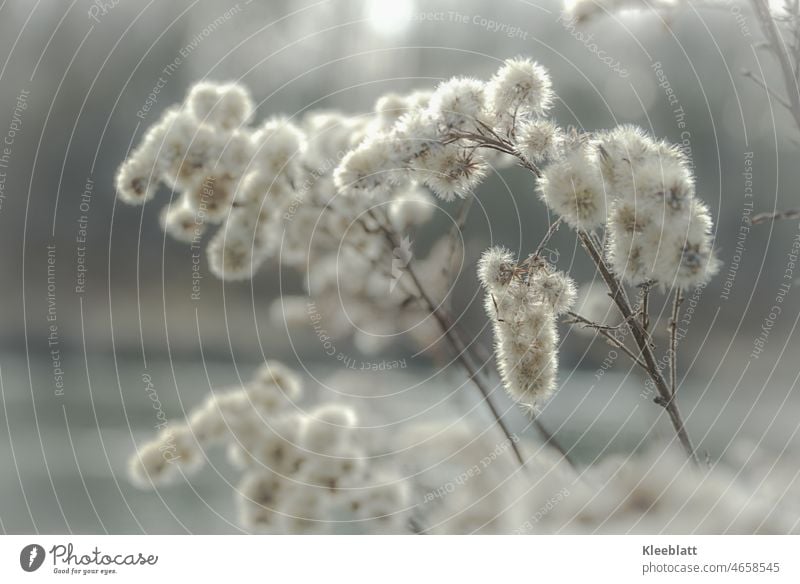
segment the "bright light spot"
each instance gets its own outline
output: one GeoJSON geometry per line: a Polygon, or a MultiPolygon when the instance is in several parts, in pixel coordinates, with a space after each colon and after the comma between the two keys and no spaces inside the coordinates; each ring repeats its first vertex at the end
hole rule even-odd
{"type": "Polygon", "coordinates": [[[414,5],[412,0],[368,0],[367,5],[367,17],[370,24],[375,31],[381,34],[387,35],[396,34],[403,31],[409,25],[412,15],[414,5]]]}

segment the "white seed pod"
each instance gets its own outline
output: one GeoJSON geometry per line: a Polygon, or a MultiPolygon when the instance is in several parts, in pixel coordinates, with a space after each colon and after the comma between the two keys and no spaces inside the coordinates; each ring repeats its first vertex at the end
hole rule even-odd
{"type": "Polygon", "coordinates": [[[476,153],[452,145],[431,151],[416,160],[413,165],[418,172],[422,181],[439,198],[446,202],[450,202],[458,198],[466,198],[472,191],[488,175],[488,168],[481,156],[476,153]]]}
{"type": "Polygon", "coordinates": [[[571,309],[574,304],[576,296],[576,290],[574,280],[562,272],[548,272],[545,270],[539,270],[534,276],[530,284],[534,289],[536,294],[544,304],[545,304],[557,315],[563,314],[571,309]]]}
{"type": "Polygon", "coordinates": [[[235,83],[222,84],[204,81],[196,84],[190,90],[186,99],[186,103],[189,110],[198,121],[226,130],[231,130],[245,124],[252,114],[254,108],[251,96],[246,88],[235,83]]]}
{"type": "Polygon", "coordinates": [[[409,105],[406,97],[396,93],[388,93],[377,100],[374,109],[376,116],[376,123],[374,126],[377,131],[388,131],[409,109],[409,105]]]}
{"type": "Polygon", "coordinates": [[[190,473],[194,472],[204,465],[205,459],[201,446],[198,440],[194,435],[191,428],[184,424],[169,424],[165,429],[160,432],[158,439],[164,452],[170,452],[171,462],[180,466],[185,472],[190,473]]]}
{"type": "Polygon", "coordinates": [[[426,110],[420,109],[414,109],[401,117],[389,135],[391,146],[401,164],[407,166],[412,164],[414,160],[444,147],[437,119],[426,110]]]}
{"type": "Polygon", "coordinates": [[[294,485],[291,493],[282,509],[281,526],[283,533],[308,535],[329,533],[333,528],[334,524],[331,520],[333,502],[327,489],[304,485],[294,485]]]}
{"type": "Polygon", "coordinates": [[[435,209],[435,205],[432,199],[425,190],[414,185],[410,188],[395,195],[390,205],[388,214],[390,222],[397,232],[402,233],[412,227],[421,225],[429,221],[433,215],[435,209]]]}
{"type": "Polygon", "coordinates": [[[553,162],[545,167],[537,186],[540,195],[545,204],[575,229],[591,230],[602,224],[606,218],[606,197],[603,182],[596,159],[587,148],[580,147],[568,153],[565,157],[553,162]]]}
{"type": "Polygon", "coordinates": [[[216,174],[223,176],[234,178],[242,177],[252,164],[253,160],[254,146],[251,134],[247,131],[236,130],[229,135],[224,143],[220,156],[214,168],[216,174]]]}
{"type": "Polygon", "coordinates": [[[237,185],[229,177],[210,175],[193,182],[183,190],[181,199],[184,206],[188,207],[202,223],[218,224],[228,217],[233,203],[237,185]]]}
{"type": "Polygon", "coordinates": [[[544,114],[549,108],[553,99],[552,86],[549,75],[545,68],[530,59],[524,58],[507,59],[504,64],[491,79],[486,87],[489,103],[501,125],[511,123],[515,117],[522,115],[538,116],[544,114]]]}
{"type": "Polygon", "coordinates": [[[507,287],[512,278],[514,269],[515,259],[511,251],[501,246],[497,246],[488,249],[483,253],[478,263],[478,277],[484,287],[489,291],[495,291],[507,287]]]}
{"type": "Polygon", "coordinates": [[[248,464],[267,469],[274,473],[287,477],[294,477],[305,468],[311,455],[300,446],[299,437],[306,423],[305,417],[297,414],[285,416],[271,419],[261,424],[261,431],[257,440],[247,447],[246,456],[248,464]]]}
{"type": "Polygon", "coordinates": [[[349,492],[349,510],[356,519],[363,521],[363,531],[370,533],[392,533],[397,534],[408,533],[410,516],[410,489],[406,480],[380,473],[376,478],[379,483],[349,492]]]}
{"type": "Polygon", "coordinates": [[[237,487],[237,499],[240,521],[246,528],[264,532],[279,531],[280,521],[281,516],[279,510],[284,504],[289,491],[289,485],[286,480],[275,474],[263,471],[251,471],[244,475],[237,487]]]}
{"type": "Polygon", "coordinates": [[[297,402],[302,397],[302,384],[299,376],[284,364],[274,360],[269,360],[258,368],[248,388],[248,392],[254,400],[258,402],[269,411],[278,412],[297,402]]]}
{"type": "Polygon", "coordinates": [[[123,162],[117,171],[115,178],[115,184],[119,199],[128,204],[141,205],[153,198],[157,189],[158,181],[153,165],[133,156],[123,162]]]}
{"type": "Polygon", "coordinates": [[[348,445],[347,447],[338,449],[325,456],[319,455],[310,457],[303,469],[303,480],[309,484],[329,490],[332,495],[339,495],[344,490],[355,488],[363,484],[368,466],[366,458],[361,450],[348,445]]]}
{"type": "Polygon", "coordinates": [[[334,183],[340,193],[351,195],[369,195],[375,197],[380,197],[386,195],[392,187],[397,185],[404,170],[403,164],[399,159],[393,143],[385,136],[380,135],[362,143],[359,147],[347,153],[334,172],[334,183]]]}
{"type": "Polygon", "coordinates": [[[430,99],[428,110],[430,114],[438,123],[440,132],[445,133],[453,131],[475,131],[481,122],[487,121],[487,101],[484,82],[471,78],[455,77],[441,83],[434,92],[430,99]]]}
{"type": "Polygon", "coordinates": [[[269,242],[263,231],[263,225],[259,223],[259,217],[251,215],[246,209],[234,209],[223,227],[219,229],[209,243],[207,250],[210,270],[219,278],[232,281],[251,279],[270,254],[269,242]]]}
{"type": "Polygon", "coordinates": [[[546,119],[524,120],[519,126],[515,135],[514,144],[521,155],[527,160],[535,164],[556,156],[561,149],[564,138],[561,131],[553,121],[546,119]]]}
{"type": "Polygon", "coordinates": [[[614,272],[629,284],[636,286],[650,281],[653,277],[653,271],[657,257],[658,241],[662,232],[661,225],[654,222],[634,205],[626,202],[617,201],[610,211],[607,226],[609,240],[607,255],[614,272]],[[655,247],[649,247],[654,238],[655,247]]]}
{"type": "Polygon", "coordinates": [[[311,452],[321,454],[327,454],[338,450],[352,438],[357,418],[355,412],[351,407],[333,403],[325,404],[311,411],[299,437],[300,443],[303,448],[311,452]]]}
{"type": "Polygon", "coordinates": [[[177,465],[173,464],[173,459],[168,452],[166,456],[162,449],[162,445],[158,440],[141,445],[129,459],[128,464],[128,476],[133,484],[144,489],[151,488],[155,485],[168,484],[174,481],[179,474],[177,465]]]}
{"type": "Polygon", "coordinates": [[[179,241],[186,243],[199,242],[203,235],[206,229],[206,224],[198,217],[197,212],[193,210],[182,200],[178,200],[173,204],[163,208],[160,218],[162,229],[170,236],[179,241]]]}
{"type": "Polygon", "coordinates": [[[484,304],[487,314],[493,323],[498,368],[505,388],[510,396],[522,406],[533,411],[554,392],[556,384],[558,338],[554,310],[567,310],[574,299],[574,285],[563,276],[548,280],[545,275],[535,274],[531,277],[517,271],[517,267],[507,251],[501,248],[493,248],[484,253],[479,266],[479,276],[486,291],[484,304]]]}
{"type": "Polygon", "coordinates": [[[213,128],[207,125],[197,125],[190,118],[187,122],[187,116],[181,116],[168,130],[162,150],[162,158],[164,168],[162,175],[162,179],[176,190],[180,190],[201,180],[205,177],[214,174],[214,169],[221,155],[224,145],[224,137],[216,133],[213,128]]]}
{"type": "Polygon", "coordinates": [[[268,119],[253,135],[252,139],[255,151],[253,164],[270,174],[275,175],[291,173],[293,167],[306,150],[307,144],[305,135],[299,127],[285,119],[277,118],[268,119]]]}
{"type": "Polygon", "coordinates": [[[218,405],[215,400],[207,400],[198,407],[192,410],[189,415],[187,421],[189,427],[199,443],[206,447],[222,441],[227,435],[228,428],[223,411],[218,405]]]}
{"type": "Polygon", "coordinates": [[[713,224],[708,206],[698,200],[692,200],[689,222],[683,227],[682,231],[672,231],[672,237],[667,238],[660,253],[656,273],[654,279],[666,286],[676,285],[681,289],[686,290],[705,283],[719,271],[720,263],[713,250],[712,243],[712,232],[713,224]]]}

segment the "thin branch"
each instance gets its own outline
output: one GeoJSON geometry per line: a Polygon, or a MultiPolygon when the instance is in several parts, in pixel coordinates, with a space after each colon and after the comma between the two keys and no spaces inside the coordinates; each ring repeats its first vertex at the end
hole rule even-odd
{"type": "Polygon", "coordinates": [[[762,31],[776,56],[778,60],[784,79],[788,96],[789,109],[800,129],[800,91],[798,87],[798,80],[794,73],[794,69],[788,52],[769,8],[768,0],[751,0],[762,31]]]}
{"type": "MultiPolygon", "coordinates": [[[[545,428],[537,416],[533,418],[533,423],[539,433],[545,437],[545,444],[553,447],[563,456],[565,460],[573,469],[577,469],[577,465],[564,447],[559,442],[556,437],[545,428]]],[[[479,361],[485,362],[489,362],[493,359],[488,351],[483,345],[476,342],[472,345],[479,361]]],[[[487,375],[488,378],[488,370],[487,375]]]]}
{"type": "MultiPolygon", "coordinates": [[[[466,371],[470,379],[480,391],[496,422],[503,432],[509,442],[520,465],[524,467],[525,463],[516,441],[489,397],[491,392],[484,384],[479,374],[479,370],[472,361],[465,346],[437,304],[427,293],[414,269],[413,261],[406,264],[405,268],[417,288],[421,298],[453,347],[458,361],[466,371]]],[[[393,231],[387,227],[376,215],[372,209],[368,213],[377,223],[392,247],[398,247],[399,243],[393,231]]]]}
{"type": "Polygon", "coordinates": [[[765,81],[760,78],[761,77],[746,69],[741,72],[743,76],[751,80],[758,85],[768,93],[779,103],[791,113],[792,111],[792,106],[785,98],[777,93],[765,83],[765,81]]]}
{"type": "Polygon", "coordinates": [[[791,209],[789,210],[784,210],[773,212],[766,212],[755,215],[752,219],[752,225],[778,220],[796,219],[800,218],[800,209],[791,209]]]}
{"type": "Polygon", "coordinates": [[[564,459],[573,469],[577,468],[574,462],[570,456],[567,450],[563,448],[552,433],[538,420],[538,416],[534,420],[537,430],[541,433],[544,438],[544,443],[553,447],[561,454],[564,459]]]}
{"type": "Polygon", "coordinates": [[[545,235],[533,253],[530,257],[534,258],[538,258],[540,254],[551,238],[554,234],[559,228],[562,222],[562,218],[560,217],[551,224],[547,231],[545,235]]]}
{"type": "Polygon", "coordinates": [[[465,225],[468,216],[474,201],[474,197],[469,197],[462,201],[456,220],[451,229],[449,235],[449,247],[448,260],[446,264],[442,269],[443,276],[450,282],[452,277],[453,262],[459,237],[463,232],[465,225]]]}
{"type": "Polygon", "coordinates": [[[681,415],[676,402],[659,368],[649,341],[648,335],[636,318],[631,318],[634,312],[628,300],[623,286],[607,265],[601,253],[597,248],[588,233],[582,230],[578,234],[580,241],[594,263],[609,289],[611,298],[617,306],[624,319],[628,321],[632,335],[643,357],[647,373],[651,379],[659,395],[654,401],[665,408],[679,440],[694,464],[699,464],[694,448],[687,432],[681,415]]]}
{"type": "Polygon", "coordinates": [[[670,333],[670,353],[669,357],[670,371],[670,387],[673,400],[677,390],[677,326],[680,307],[683,300],[682,292],[679,287],[675,293],[669,329],[670,333]]]}
{"type": "Polygon", "coordinates": [[[649,307],[649,297],[652,286],[652,282],[647,282],[640,287],[640,308],[642,328],[646,331],[649,329],[650,322],[649,307]]]}
{"type": "Polygon", "coordinates": [[[646,371],[648,371],[647,365],[632,351],[621,341],[614,336],[610,331],[618,328],[627,324],[627,321],[615,326],[608,326],[595,323],[571,311],[567,313],[574,319],[571,321],[565,321],[569,324],[577,323],[589,328],[593,328],[612,345],[623,351],[626,355],[632,359],[634,363],[646,371]]]}

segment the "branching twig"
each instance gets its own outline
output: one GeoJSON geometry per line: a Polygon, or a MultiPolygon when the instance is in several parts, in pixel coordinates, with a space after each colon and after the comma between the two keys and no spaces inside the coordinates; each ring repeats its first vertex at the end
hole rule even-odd
{"type": "MultiPolygon", "coordinates": [[[[571,316],[573,320],[565,322],[569,324],[577,323],[589,328],[593,328],[613,346],[621,350],[632,359],[635,364],[647,371],[647,365],[632,351],[621,341],[614,336],[610,331],[615,330],[627,324],[627,320],[620,324],[613,326],[601,325],[583,317],[571,311],[567,313],[571,316]]],[[[632,318],[636,317],[634,312],[632,318]]]]}
{"type": "MultiPolygon", "coordinates": [[[[464,344],[461,340],[436,302],[428,295],[417,274],[411,261],[405,267],[419,293],[422,300],[437,322],[456,353],[456,358],[468,374],[470,379],[480,391],[496,422],[503,432],[510,444],[517,459],[521,466],[525,466],[525,461],[518,447],[517,442],[503,420],[500,414],[490,399],[490,391],[484,384],[480,377],[478,369],[471,359],[464,344]]],[[[399,242],[394,232],[384,224],[371,209],[368,214],[376,221],[391,246],[398,247],[399,242]]]]}
{"type": "Polygon", "coordinates": [[[752,219],[752,224],[758,224],[770,221],[790,219],[796,219],[800,218],[800,209],[790,209],[792,210],[787,210],[772,212],[766,212],[755,215],[752,219]]]}
{"type": "MultiPolygon", "coordinates": [[[[554,435],[546,429],[538,417],[533,417],[533,423],[536,428],[545,438],[545,444],[553,447],[562,455],[565,460],[574,470],[578,468],[566,449],[562,446],[554,435]]],[[[483,345],[476,343],[474,345],[479,361],[486,362],[491,361],[492,357],[483,345]]]]}
{"type": "Polygon", "coordinates": [[[621,282],[616,277],[607,265],[601,253],[597,248],[588,233],[584,231],[578,231],[578,235],[583,246],[596,266],[609,289],[611,297],[617,306],[622,316],[628,323],[633,337],[646,365],[646,371],[660,395],[654,400],[665,408],[679,440],[693,463],[697,464],[698,460],[693,446],[687,432],[681,415],[676,402],[673,398],[671,391],[658,367],[647,333],[637,319],[632,317],[634,313],[621,282]]]}

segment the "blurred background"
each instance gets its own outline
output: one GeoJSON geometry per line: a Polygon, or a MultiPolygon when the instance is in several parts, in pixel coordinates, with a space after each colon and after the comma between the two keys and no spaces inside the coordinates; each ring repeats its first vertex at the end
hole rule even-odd
{"type": "MultiPolygon", "coordinates": [[[[69,2],[7,0],[0,5],[0,349],[1,410],[0,427],[0,528],[6,532],[238,532],[229,489],[224,491],[225,461],[190,485],[148,494],[129,486],[124,472],[127,456],[157,422],[143,376],[149,375],[168,418],[178,418],[212,388],[239,383],[267,356],[304,370],[319,392],[345,391],[371,374],[341,370],[323,354],[311,327],[290,334],[270,318],[269,305],[280,293],[301,293],[300,277],[267,265],[251,283],[223,284],[203,269],[202,296],[193,302],[190,249],[165,237],[157,223],[164,196],[138,209],[116,202],[112,178],[118,165],[165,108],[181,100],[192,83],[203,78],[247,84],[258,103],[257,118],[323,108],[355,113],[367,111],[384,92],[430,88],[454,74],[488,78],[506,57],[529,55],[550,69],[558,98],[554,113],[560,123],[590,130],[631,122],[683,146],[694,162],[699,191],[716,216],[716,246],[726,266],[707,288],[693,297],[690,330],[680,345],[681,406],[702,452],[719,457],[734,437],[783,449],[797,442],[800,292],[790,289],[773,324],[766,323],[783,283],[797,284],[789,254],[800,227],[795,220],[746,228],[750,213],[798,206],[800,134],[791,117],[741,70],[757,71],[778,93],[784,90],[774,58],[758,49],[760,33],[747,5],[690,6],[665,14],[624,11],[576,27],[565,20],[559,2],[446,0],[188,1],[73,0],[69,2]],[[768,332],[763,353],[752,355],[763,326],[768,332]]],[[[564,329],[559,392],[541,418],[584,463],[602,454],[633,448],[643,435],[670,436],[660,408],[640,396],[644,381],[622,361],[606,370],[608,347],[564,329]]],[[[467,330],[491,343],[473,272],[479,252],[495,242],[523,252],[535,248],[549,222],[526,171],[511,169],[483,184],[466,229],[466,262],[452,303],[467,330]]],[[[396,387],[403,398],[381,400],[385,424],[419,414],[435,418],[474,407],[474,395],[452,395],[447,384],[458,385],[459,372],[444,372],[431,383],[415,384],[438,364],[398,346],[379,358],[407,358],[408,368],[375,377],[376,392],[386,396],[396,387]]],[[[580,283],[595,277],[570,233],[563,228],[549,245],[580,283]]],[[[498,391],[495,397],[515,427],[525,426],[522,417],[498,391]]],[[[357,356],[357,350],[342,340],[341,349],[357,356]]],[[[436,224],[447,229],[448,218],[442,213],[436,224]]],[[[477,409],[476,424],[489,423],[477,409]]]]}

